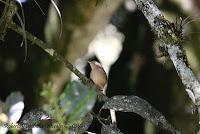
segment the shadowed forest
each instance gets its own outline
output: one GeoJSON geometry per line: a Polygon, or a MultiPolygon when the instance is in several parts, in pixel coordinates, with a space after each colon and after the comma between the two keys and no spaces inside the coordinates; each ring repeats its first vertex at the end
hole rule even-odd
{"type": "MultiPolygon", "coordinates": [[[[108,98],[118,95],[134,95],[140,97],[148,102],[161,113],[162,113],[171,125],[184,134],[190,134],[197,133],[199,129],[198,123],[199,118],[195,107],[188,96],[182,83],[172,63],[167,55],[160,56],[158,45],[160,43],[150,27],[148,22],[133,0],[53,0],[57,6],[56,8],[50,0],[30,0],[24,1],[16,2],[18,15],[13,16],[13,21],[21,27],[25,26],[25,30],[29,32],[46,43],[50,49],[52,48],[71,63],[88,78],[90,77],[91,68],[87,61],[99,61],[102,65],[108,77],[104,92],[108,98]],[[22,24],[19,18],[21,18],[22,24]]],[[[9,28],[8,28],[3,40],[0,41],[0,121],[3,121],[3,104],[11,93],[18,91],[23,97],[24,106],[22,116],[34,109],[44,109],[51,97],[48,97],[48,93],[44,92],[45,88],[50,88],[54,97],[60,96],[70,82],[79,78],[75,75],[60,62],[51,57],[42,49],[34,44],[34,41],[27,40],[21,35],[9,28]]],[[[189,65],[200,80],[200,33],[200,1],[196,0],[155,0],[156,4],[163,14],[165,18],[177,25],[182,18],[184,23],[180,25],[183,32],[183,39],[182,44],[185,49],[189,65]]],[[[135,113],[127,112],[116,112],[117,126],[123,134],[162,134],[167,132],[135,113]]],[[[93,118],[92,124],[86,131],[100,134],[102,125],[97,118],[93,118]]],[[[92,111],[97,114],[103,104],[102,102],[96,101],[92,111]]],[[[3,0],[0,3],[1,19],[6,5],[3,0]]],[[[108,117],[110,112],[109,111],[102,111],[102,117],[108,117]]]]}

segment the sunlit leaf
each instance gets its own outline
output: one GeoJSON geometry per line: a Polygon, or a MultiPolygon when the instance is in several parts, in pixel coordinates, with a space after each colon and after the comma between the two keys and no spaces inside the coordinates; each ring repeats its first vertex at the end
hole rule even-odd
{"type": "Polygon", "coordinates": [[[44,130],[42,128],[34,127],[36,128],[32,128],[32,134],[46,134],[44,130]]]}
{"type": "Polygon", "coordinates": [[[0,101],[0,117],[1,115],[0,120],[0,134],[6,134],[8,130],[7,124],[9,124],[6,122],[12,123],[16,123],[20,118],[22,114],[24,107],[24,99],[23,95],[19,92],[13,92],[6,98],[6,102],[4,103],[0,101]],[[1,112],[5,112],[7,114],[5,114],[1,112]]]}
{"type": "Polygon", "coordinates": [[[17,122],[20,118],[22,114],[24,107],[24,99],[23,95],[19,92],[15,92],[11,93],[6,99],[6,102],[5,102],[9,109],[8,111],[8,115],[9,121],[15,123],[13,122],[17,122]]]}
{"type": "Polygon", "coordinates": [[[118,95],[120,96],[115,96],[111,98],[103,105],[102,109],[112,109],[116,111],[129,112],[133,112],[138,114],[144,118],[151,121],[152,123],[156,125],[173,133],[180,133],[180,132],[174,129],[168,122],[164,116],[157,110],[150,105],[147,101],[136,96],[126,96],[118,95]]]}
{"type": "Polygon", "coordinates": [[[89,114],[85,114],[87,115],[82,119],[80,124],[73,124],[70,128],[70,134],[78,134],[76,133],[80,134],[84,133],[89,127],[92,123],[93,119],[93,118],[92,114],[88,113],[89,114]]]}
{"type": "Polygon", "coordinates": [[[8,130],[8,128],[3,126],[0,126],[0,134],[6,134],[8,130]]]}
{"type": "Polygon", "coordinates": [[[102,125],[101,132],[101,134],[124,134],[121,132],[120,131],[118,128],[110,126],[111,125],[102,125]]]}
{"type": "Polygon", "coordinates": [[[23,102],[24,98],[22,94],[20,93],[22,92],[17,92],[19,91],[15,92],[12,92],[6,99],[6,104],[10,107],[18,102],[22,102],[21,101],[23,102]]]}
{"type": "Polygon", "coordinates": [[[87,87],[80,82],[74,81],[73,83],[68,85],[64,92],[61,96],[62,96],[61,105],[62,107],[66,105],[67,102],[68,109],[66,109],[65,114],[68,115],[67,123],[70,124],[78,121],[86,115],[93,107],[95,103],[97,94],[95,90],[89,90],[88,87],[87,87]],[[70,103],[70,107],[69,105],[70,103]]]}

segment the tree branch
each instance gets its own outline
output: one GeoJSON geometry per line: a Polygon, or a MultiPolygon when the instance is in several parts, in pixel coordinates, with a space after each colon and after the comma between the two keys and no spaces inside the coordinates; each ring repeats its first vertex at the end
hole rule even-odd
{"type": "Polygon", "coordinates": [[[180,26],[179,28],[181,29],[176,28],[179,26],[176,26],[172,23],[167,20],[166,20],[152,0],[135,0],[136,3],[138,7],[142,12],[149,22],[150,25],[154,32],[158,37],[161,43],[160,46],[165,49],[163,51],[167,52],[170,58],[173,63],[176,70],[189,96],[192,100],[193,103],[197,106],[199,115],[200,115],[200,85],[199,81],[189,66],[187,60],[185,52],[183,47],[182,44],[181,46],[183,37],[182,36],[182,30],[180,26]]]}
{"type": "Polygon", "coordinates": [[[0,19],[0,40],[4,40],[4,37],[6,33],[7,29],[9,25],[12,21],[12,18],[15,13],[16,13],[17,9],[16,5],[15,0],[7,0],[3,3],[5,4],[4,10],[0,19]]]}
{"type": "MultiPolygon", "coordinates": [[[[98,100],[103,101],[107,100],[107,96],[106,96],[100,92],[95,84],[83,74],[67,60],[53,49],[49,47],[49,45],[45,43],[41,40],[36,37],[30,33],[26,31],[26,35],[27,39],[31,41],[32,43],[32,44],[36,45],[41,48],[47,53],[54,59],[62,63],[71,71],[76,75],[79,77],[83,84],[84,84],[90,88],[94,88],[97,89],[98,95],[98,100]]],[[[9,28],[21,35],[23,36],[23,29],[13,22],[9,25],[9,28]]]]}

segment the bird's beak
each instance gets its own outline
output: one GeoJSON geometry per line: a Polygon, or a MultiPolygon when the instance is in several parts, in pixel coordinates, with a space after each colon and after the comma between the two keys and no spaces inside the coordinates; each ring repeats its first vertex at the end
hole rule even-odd
{"type": "Polygon", "coordinates": [[[93,63],[90,61],[87,62],[91,65],[93,63]]]}
{"type": "Polygon", "coordinates": [[[94,63],[92,61],[88,61],[89,64],[92,70],[94,67],[94,63]]]}

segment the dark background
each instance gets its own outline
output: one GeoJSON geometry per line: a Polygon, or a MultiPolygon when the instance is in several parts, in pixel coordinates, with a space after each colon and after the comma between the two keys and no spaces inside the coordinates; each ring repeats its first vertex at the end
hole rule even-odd
{"type": "MultiPolygon", "coordinates": [[[[118,9],[110,14],[109,18],[109,22],[117,27],[118,31],[122,32],[125,37],[123,44],[123,48],[116,62],[110,68],[108,83],[106,94],[110,97],[116,95],[136,95],[146,100],[162,113],[164,114],[171,124],[184,133],[196,133],[198,129],[198,119],[195,114],[191,114],[191,103],[189,97],[187,96],[179,78],[173,66],[166,56],[160,63],[153,50],[156,38],[153,34],[146,20],[141,12],[137,10],[131,12],[127,10],[123,3],[118,9]]],[[[41,88],[43,84],[49,81],[62,81],[59,87],[56,91],[58,95],[69,80],[69,70],[65,70],[66,75],[63,76],[63,66],[59,63],[51,59],[44,51],[28,42],[28,51],[27,60],[24,62],[24,56],[25,48],[20,46],[23,37],[8,29],[5,40],[0,42],[0,98],[3,102],[9,94],[14,91],[21,91],[25,98],[25,113],[31,109],[41,107],[43,102],[40,96],[41,88]]],[[[26,30],[32,33],[39,38],[49,43],[55,49],[73,63],[75,63],[76,59],[81,56],[79,52],[86,53],[87,45],[85,46],[79,42],[86,38],[88,39],[88,45],[97,33],[88,33],[84,34],[75,40],[73,36],[78,30],[82,33],[85,33],[84,26],[89,25],[91,19],[96,15],[96,11],[100,8],[108,8],[113,5],[105,5],[100,2],[96,7],[95,0],[73,0],[59,1],[59,8],[62,15],[63,23],[63,33],[61,38],[58,37],[59,32],[55,33],[47,30],[55,26],[49,24],[47,19],[51,17],[50,10],[50,1],[45,0],[37,1],[45,13],[44,16],[35,3],[31,0],[23,4],[23,8],[26,21],[26,30]],[[47,33],[50,33],[50,40],[46,40],[47,33]],[[45,33],[45,27],[48,32],[45,33]]],[[[183,0],[178,3],[172,0],[161,0],[157,2],[158,7],[170,18],[175,21],[175,18],[180,16],[184,18],[191,15],[190,20],[195,19],[196,21],[185,26],[187,36],[184,37],[184,43],[191,67],[199,77],[199,60],[200,56],[199,51],[199,34],[191,34],[193,31],[198,32],[199,26],[197,14],[200,9],[200,4],[197,0],[193,2],[190,9],[184,9],[183,3],[187,0],[183,0]]],[[[146,129],[149,123],[134,113],[125,113],[117,112],[117,120],[118,126],[123,133],[130,134],[134,133],[137,134],[150,133],[150,129],[146,129]]],[[[93,132],[99,133],[101,126],[95,120],[89,130],[93,132]]],[[[155,133],[166,133],[156,127],[151,126],[155,133]]],[[[99,16],[99,22],[104,21],[102,16],[99,16]]],[[[1,3],[1,11],[5,5],[1,3]]],[[[14,22],[18,23],[17,17],[14,22]]],[[[95,31],[100,31],[100,28],[95,31]]],[[[87,77],[89,72],[87,71],[87,77]]]]}

